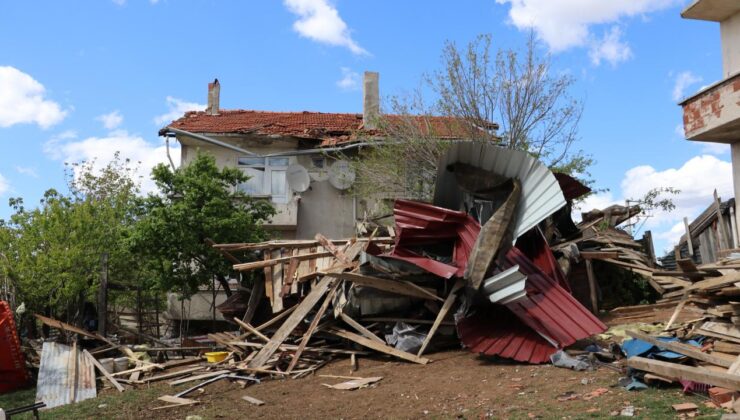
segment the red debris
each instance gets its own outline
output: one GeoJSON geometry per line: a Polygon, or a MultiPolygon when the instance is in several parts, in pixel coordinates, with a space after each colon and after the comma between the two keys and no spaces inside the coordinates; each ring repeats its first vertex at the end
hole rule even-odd
{"type": "Polygon", "coordinates": [[[24,357],[21,351],[14,319],[8,303],[4,301],[0,301],[0,394],[21,388],[26,385],[29,379],[25,367],[24,357]]]}

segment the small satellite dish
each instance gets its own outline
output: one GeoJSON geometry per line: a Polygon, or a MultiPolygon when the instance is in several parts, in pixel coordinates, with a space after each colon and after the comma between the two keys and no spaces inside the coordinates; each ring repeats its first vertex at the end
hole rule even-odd
{"type": "Polygon", "coordinates": [[[350,163],[344,160],[339,160],[333,163],[329,169],[329,181],[331,185],[340,190],[346,190],[354,183],[356,176],[354,170],[351,166],[350,163]]]}
{"type": "Polygon", "coordinates": [[[310,183],[310,178],[307,169],[301,165],[297,164],[293,164],[288,167],[286,172],[286,176],[288,184],[293,191],[298,192],[302,192],[306,191],[309,187],[310,183]]]}

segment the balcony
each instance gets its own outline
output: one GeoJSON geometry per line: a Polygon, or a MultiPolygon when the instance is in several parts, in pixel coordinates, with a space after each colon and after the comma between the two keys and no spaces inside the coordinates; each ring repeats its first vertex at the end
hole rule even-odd
{"type": "Polygon", "coordinates": [[[683,109],[683,118],[685,135],[687,139],[695,141],[702,141],[724,143],[732,143],[740,141],[740,72],[730,77],[704,89],[680,103],[683,109]]]}

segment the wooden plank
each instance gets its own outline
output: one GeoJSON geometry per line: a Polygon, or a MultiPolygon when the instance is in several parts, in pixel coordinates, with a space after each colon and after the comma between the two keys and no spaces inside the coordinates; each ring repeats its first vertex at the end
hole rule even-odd
{"type": "Polygon", "coordinates": [[[585,262],[586,269],[589,287],[590,298],[592,310],[593,314],[598,314],[598,304],[597,283],[594,275],[592,263],[591,259],[586,259],[585,262]]]}
{"type": "Polygon", "coordinates": [[[245,395],[241,397],[243,398],[242,399],[254,405],[260,406],[265,404],[264,402],[258,399],[254,398],[250,396],[245,395]]]}
{"type": "Polygon", "coordinates": [[[687,239],[687,244],[690,257],[694,255],[692,237],[691,239],[691,234],[689,226],[688,218],[684,217],[683,219],[686,237],[687,239]]]}
{"type": "Polygon", "coordinates": [[[233,269],[237,271],[249,271],[261,268],[271,267],[280,264],[287,262],[294,258],[299,261],[308,260],[331,256],[334,255],[330,252],[319,252],[315,253],[295,256],[278,257],[260,261],[256,261],[248,263],[237,264],[233,265],[233,269]]]}
{"type": "MultiPolygon", "coordinates": [[[[284,267],[282,263],[272,266],[272,290],[273,296],[272,307],[273,313],[281,312],[284,308],[281,292],[284,279],[283,276],[284,271],[284,267]]],[[[282,250],[276,250],[273,256],[278,255],[279,258],[282,258],[282,250]]]]}
{"type": "Polygon", "coordinates": [[[581,251],[579,255],[585,259],[609,259],[618,258],[620,254],[618,251],[581,251]]]}
{"type": "MultiPolygon", "coordinates": [[[[303,352],[308,352],[322,354],[324,353],[329,354],[333,354],[352,355],[350,354],[366,355],[370,354],[369,352],[353,350],[337,349],[325,347],[314,347],[306,346],[303,352]]],[[[253,348],[264,348],[266,344],[243,341],[233,341],[232,344],[253,348]]],[[[294,351],[298,349],[298,345],[280,344],[279,349],[286,351],[294,351]]],[[[259,370],[258,368],[253,370],[259,370]]]]}
{"type": "Polygon", "coordinates": [[[353,341],[365,347],[405,360],[421,364],[425,364],[429,362],[429,359],[421,357],[405,352],[401,351],[389,346],[382,344],[380,344],[374,341],[348,331],[336,328],[331,328],[329,332],[340,337],[353,341]]]}
{"type": "Polygon", "coordinates": [[[341,319],[361,334],[367,338],[377,342],[381,344],[386,344],[384,340],[381,339],[376,335],[359,323],[347,315],[342,312],[340,312],[341,319]]]}
{"type": "Polygon", "coordinates": [[[407,284],[398,281],[363,275],[356,273],[322,273],[322,275],[339,278],[343,280],[350,281],[356,284],[400,295],[418,298],[428,300],[433,300],[429,294],[421,292],[416,288],[412,287],[407,284]]]}
{"type": "MultiPolygon", "coordinates": [[[[272,284],[272,278],[273,270],[271,265],[270,267],[266,267],[263,271],[264,275],[264,286],[265,294],[268,298],[271,306],[272,307],[274,299],[273,289],[272,284]]],[[[271,258],[271,251],[265,251],[263,258],[266,260],[271,258]]]]}
{"type": "Polygon", "coordinates": [[[245,323],[251,323],[253,317],[256,312],[265,292],[265,282],[255,278],[252,289],[247,305],[247,309],[244,316],[241,320],[245,323]]]}
{"type": "Polygon", "coordinates": [[[705,353],[698,348],[678,342],[667,342],[659,340],[656,338],[637,331],[626,331],[629,336],[649,343],[664,349],[668,350],[702,361],[726,368],[732,366],[733,360],[727,358],[705,353]]]}
{"type": "Polygon", "coordinates": [[[90,338],[104,342],[124,352],[128,356],[126,357],[135,358],[132,350],[125,346],[121,346],[114,343],[104,337],[94,333],[90,333],[74,326],[63,322],[37,314],[33,314],[37,319],[48,326],[62,330],[71,332],[90,338]]]}
{"type": "Polygon", "coordinates": [[[186,405],[199,403],[197,402],[199,401],[195,400],[178,397],[168,395],[164,395],[157,398],[158,400],[172,404],[186,405]]]}
{"type": "Polygon", "coordinates": [[[317,311],[306,332],[305,332],[299,345],[293,356],[286,373],[291,373],[297,363],[309,340],[317,328],[320,321],[333,298],[341,282],[336,282],[329,292],[326,296],[323,303],[317,311]]]}
{"type": "MultiPolygon", "coordinates": [[[[232,251],[253,251],[269,249],[286,248],[310,248],[320,245],[317,240],[275,240],[257,243],[245,243],[217,244],[213,246],[216,248],[225,249],[232,251]]],[[[394,244],[396,240],[392,237],[377,237],[375,238],[357,238],[335,239],[330,240],[331,244],[338,245],[346,244],[351,241],[362,242],[371,242],[385,244],[394,244]]]]}
{"type": "Polygon", "coordinates": [[[627,366],[640,370],[649,372],[668,377],[675,378],[724,387],[733,390],[740,390],[740,376],[732,375],[722,372],[716,372],[699,367],[694,367],[639,357],[627,358],[627,366]]]}
{"type": "MultiPolygon", "coordinates": [[[[319,233],[317,233],[315,237],[316,241],[323,247],[340,262],[346,264],[350,263],[353,259],[348,258],[345,254],[330,241],[326,237],[319,233]]],[[[352,241],[351,239],[348,243],[348,246],[352,241]]]]}
{"type": "Polygon", "coordinates": [[[416,356],[422,356],[426,348],[430,342],[444,318],[452,307],[457,297],[457,292],[464,286],[464,279],[458,279],[446,299],[433,324],[416,356]]]}
{"type": "Polygon", "coordinates": [[[141,379],[141,380],[137,382],[146,383],[153,382],[161,380],[170,379],[204,369],[205,368],[201,366],[197,366],[199,367],[195,367],[184,369],[179,371],[171,372],[160,375],[153,376],[141,379]]]}
{"type": "Polygon", "coordinates": [[[239,318],[233,317],[234,321],[244,329],[248,331],[262,339],[264,341],[268,343],[270,339],[248,323],[245,323],[238,319],[239,318]]]}
{"type": "Polygon", "coordinates": [[[714,204],[716,216],[716,221],[718,226],[719,240],[719,251],[729,248],[728,243],[728,237],[721,210],[721,201],[717,193],[716,188],[713,193],[714,200],[714,204]]]}
{"type": "Polygon", "coordinates": [[[682,299],[676,307],[671,317],[666,325],[664,329],[664,331],[668,331],[677,318],[683,308],[688,300],[689,292],[685,292],[683,295],[682,299]]]}
{"type": "MultiPolygon", "coordinates": [[[[431,325],[436,321],[434,320],[415,319],[409,318],[404,318],[382,317],[365,317],[361,320],[371,322],[379,322],[392,323],[401,322],[413,324],[424,324],[431,325]]],[[[441,325],[453,326],[456,324],[451,321],[442,321],[441,325]]]]}
{"type": "Polygon", "coordinates": [[[740,271],[718,277],[717,277],[696,282],[692,286],[688,287],[688,290],[707,290],[715,288],[720,288],[726,286],[731,285],[736,282],[740,281],[740,271]]]}
{"type": "Polygon", "coordinates": [[[185,383],[214,377],[228,373],[229,373],[229,370],[220,370],[218,371],[205,373],[200,375],[192,376],[185,378],[169,382],[168,385],[174,386],[185,383]]]}
{"type": "Polygon", "coordinates": [[[735,354],[740,354],[740,344],[722,341],[715,341],[713,347],[714,351],[719,352],[735,354]]]}
{"type": "Polygon", "coordinates": [[[701,327],[702,330],[709,331],[726,336],[732,337],[736,339],[740,340],[740,329],[732,324],[709,321],[704,323],[701,327]]]}
{"type": "Polygon", "coordinates": [[[252,368],[260,368],[269,360],[278,348],[318,302],[319,300],[326,292],[333,283],[334,279],[330,277],[325,277],[313,287],[311,291],[291,314],[288,318],[273,336],[268,344],[263,347],[257,355],[250,362],[248,366],[252,368]]]}

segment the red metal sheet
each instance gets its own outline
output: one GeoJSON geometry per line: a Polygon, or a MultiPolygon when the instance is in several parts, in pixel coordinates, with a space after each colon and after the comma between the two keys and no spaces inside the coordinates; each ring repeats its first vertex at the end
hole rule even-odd
{"type": "Polygon", "coordinates": [[[20,388],[26,385],[29,379],[25,367],[25,361],[21,351],[12,311],[6,301],[0,301],[0,394],[20,388]]]}
{"type": "Polygon", "coordinates": [[[424,203],[406,200],[397,200],[394,206],[394,213],[397,230],[395,247],[388,256],[407,261],[443,278],[449,278],[453,276],[463,277],[467,262],[480,230],[480,225],[471,217],[464,212],[451,210],[424,203]],[[413,251],[411,247],[427,245],[438,245],[446,241],[450,241],[453,249],[451,264],[446,264],[421,255],[413,251]]]}
{"type": "Polygon", "coordinates": [[[525,255],[551,279],[555,279],[558,284],[571,294],[572,292],[570,286],[543,234],[537,229],[533,229],[518,239],[516,246],[525,255]]]}
{"type": "Polygon", "coordinates": [[[563,288],[558,285],[555,280],[549,277],[517,248],[511,248],[505,258],[508,265],[504,269],[519,264],[519,270],[527,276],[526,287],[527,297],[505,305],[527,325],[541,335],[554,341],[561,348],[572,344],[578,340],[603,332],[607,327],[563,288]]]}
{"type": "Polygon", "coordinates": [[[518,361],[538,364],[548,362],[550,355],[559,350],[533,330],[521,322],[513,313],[502,305],[489,304],[477,309],[476,313],[459,321],[457,325],[458,334],[463,344],[472,352],[488,356],[496,356],[511,359],[518,361]]]}
{"type": "Polygon", "coordinates": [[[593,190],[576,179],[564,173],[554,173],[554,175],[557,180],[566,200],[570,201],[580,197],[589,193],[593,190]]]}

